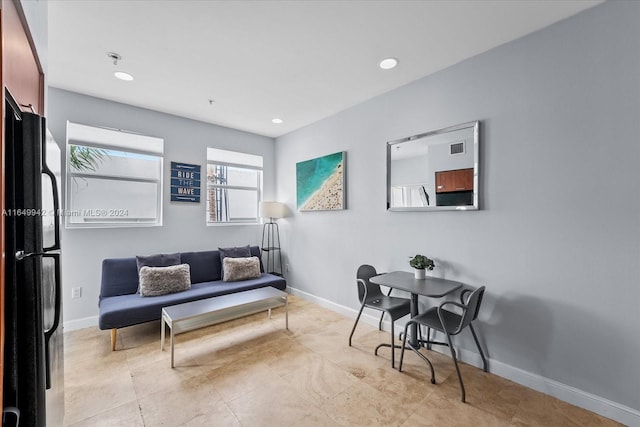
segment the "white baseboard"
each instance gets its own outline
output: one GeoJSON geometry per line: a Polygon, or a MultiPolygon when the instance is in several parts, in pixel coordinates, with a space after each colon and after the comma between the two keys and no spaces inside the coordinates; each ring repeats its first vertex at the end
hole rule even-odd
{"type": "MultiPolygon", "coordinates": [[[[489,369],[491,373],[585,409],[616,421],[628,426],[640,426],[640,411],[542,376],[534,374],[493,359],[487,359],[489,369]]],[[[290,288],[290,293],[323,307],[352,318],[357,317],[357,310],[336,303],[295,288],[290,288]]],[[[456,349],[461,361],[477,367],[481,367],[481,356],[476,352],[464,349],[456,349]]],[[[379,318],[363,312],[360,320],[377,328],[379,318]]],[[[436,347],[433,350],[449,355],[448,349],[436,347]]],[[[383,328],[388,331],[390,327],[389,321],[383,322],[383,328]]]]}
{"type": "MultiPolygon", "coordinates": [[[[314,303],[320,306],[354,319],[357,315],[358,311],[342,305],[340,305],[328,300],[294,288],[288,287],[288,289],[292,295],[300,296],[301,298],[314,303]]],[[[360,320],[371,325],[377,327],[379,323],[379,315],[376,317],[371,315],[364,311],[360,320]]],[[[389,328],[388,322],[383,322],[383,328],[389,328]]]]}
{"type": "Polygon", "coordinates": [[[640,426],[640,412],[632,408],[565,384],[539,375],[531,373],[493,359],[490,363],[492,373],[569,403],[614,420],[628,426],[640,426]]]}
{"type": "Polygon", "coordinates": [[[63,322],[64,332],[71,331],[92,327],[98,326],[98,316],[92,316],[84,318],[78,319],[63,322]]]}

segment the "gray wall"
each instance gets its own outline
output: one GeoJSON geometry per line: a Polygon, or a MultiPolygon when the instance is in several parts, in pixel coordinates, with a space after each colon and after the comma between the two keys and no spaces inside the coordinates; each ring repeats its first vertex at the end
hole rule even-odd
{"type": "MultiPolygon", "coordinates": [[[[423,184],[429,182],[429,170],[427,166],[427,155],[409,158],[404,158],[392,161],[392,170],[394,171],[391,177],[391,185],[404,185],[423,184]]],[[[431,187],[428,189],[432,189],[435,187],[431,187]]]]}
{"type": "MultiPolygon", "coordinates": [[[[282,220],[283,240],[290,267],[289,285],[334,305],[358,308],[354,275],[359,264],[371,263],[381,270],[409,270],[408,256],[421,252],[437,260],[434,275],[461,280],[473,286],[486,285],[488,290],[479,320],[480,335],[492,361],[491,370],[543,388],[565,391],[570,398],[588,400],[592,394],[605,407],[612,401],[632,409],[637,424],[640,407],[640,310],[640,194],[636,187],[640,181],[638,125],[640,106],[640,2],[611,1],[521,39],[492,50],[287,135],[276,139],[278,199],[287,203],[294,215],[282,220]],[[480,189],[482,210],[473,212],[386,212],[385,207],[385,141],[478,119],[482,120],[481,169],[480,189]],[[348,210],[333,212],[296,212],[295,207],[295,165],[298,161],[342,150],[347,150],[348,210]]],[[[475,351],[467,336],[458,340],[464,350],[475,351]]]]}
{"type": "Polygon", "coordinates": [[[201,164],[204,171],[206,166],[206,147],[213,147],[261,155],[264,159],[264,190],[266,200],[274,197],[274,141],[270,138],[153,111],[82,95],[50,87],[48,103],[49,110],[48,126],[64,153],[66,125],[67,120],[90,125],[112,127],[164,138],[165,147],[164,168],[163,226],[142,228],[88,229],[64,229],[62,234],[63,254],[63,297],[65,325],[69,328],[87,326],[97,324],[98,302],[101,262],[106,257],[125,257],[163,252],[188,251],[214,249],[218,247],[252,244],[259,244],[262,228],[258,225],[237,225],[205,226],[205,211],[206,203],[204,193],[199,204],[169,202],[169,191],[170,161],[201,164]],[[71,287],[83,287],[82,299],[70,299],[71,287]]]}

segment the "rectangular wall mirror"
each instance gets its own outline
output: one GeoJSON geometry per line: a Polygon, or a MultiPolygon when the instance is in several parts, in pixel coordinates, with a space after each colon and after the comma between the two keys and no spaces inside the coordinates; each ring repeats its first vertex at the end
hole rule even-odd
{"type": "Polygon", "coordinates": [[[479,121],[475,121],[399,139],[387,143],[387,209],[394,211],[478,210],[479,206],[478,181],[479,175],[479,121]]]}

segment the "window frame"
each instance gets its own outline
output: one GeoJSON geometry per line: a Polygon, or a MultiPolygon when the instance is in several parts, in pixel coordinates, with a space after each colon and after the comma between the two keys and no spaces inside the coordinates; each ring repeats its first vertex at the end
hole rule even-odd
{"type": "Polygon", "coordinates": [[[122,130],[83,124],[67,121],[65,196],[65,229],[106,228],[157,227],[163,225],[163,193],[164,171],[164,139],[122,130]],[[95,179],[105,181],[151,183],[156,185],[155,219],[147,220],[140,218],[133,219],[125,215],[119,215],[115,212],[107,218],[102,217],[92,218],[88,221],[85,214],[92,209],[75,209],[72,205],[73,198],[71,188],[74,178],[85,179],[95,179]],[[114,174],[106,175],[97,173],[74,171],[69,160],[71,146],[91,148],[156,157],[158,161],[159,175],[157,179],[137,177],[120,174],[114,174]],[[142,144],[143,139],[155,139],[159,147],[154,150],[147,150],[96,141],[87,141],[80,138],[69,138],[69,125],[97,129],[97,134],[111,132],[112,137],[116,132],[127,138],[140,138],[142,144]],[[85,217],[85,222],[79,223],[70,221],[72,217],[85,217]]]}
{"type": "Polygon", "coordinates": [[[239,151],[226,150],[208,147],[207,150],[206,175],[206,197],[205,220],[207,226],[250,225],[260,224],[259,205],[262,200],[264,180],[263,156],[254,154],[238,152],[239,151]],[[210,221],[209,200],[210,189],[252,191],[256,192],[256,218],[247,218],[229,219],[225,221],[210,221]],[[249,186],[231,185],[210,183],[209,178],[209,166],[220,167],[228,167],[247,170],[257,171],[255,187],[249,186]],[[232,162],[220,160],[211,160],[209,150],[224,155],[225,153],[230,154],[234,159],[243,156],[247,156],[247,163],[232,162]],[[262,166],[249,164],[252,156],[254,164],[258,157],[262,166]]]}

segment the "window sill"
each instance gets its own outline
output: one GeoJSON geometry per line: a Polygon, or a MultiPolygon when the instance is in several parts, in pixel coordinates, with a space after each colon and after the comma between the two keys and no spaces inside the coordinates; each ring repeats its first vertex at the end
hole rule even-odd
{"type": "Polygon", "coordinates": [[[129,228],[142,228],[157,227],[161,227],[164,225],[161,223],[115,223],[111,224],[101,223],[89,223],[87,224],[65,224],[64,228],[68,230],[89,229],[106,229],[129,228]]]}
{"type": "Polygon", "coordinates": [[[237,226],[257,226],[261,225],[261,223],[255,222],[229,222],[211,223],[207,222],[209,223],[206,223],[207,227],[216,227],[237,226]]]}

